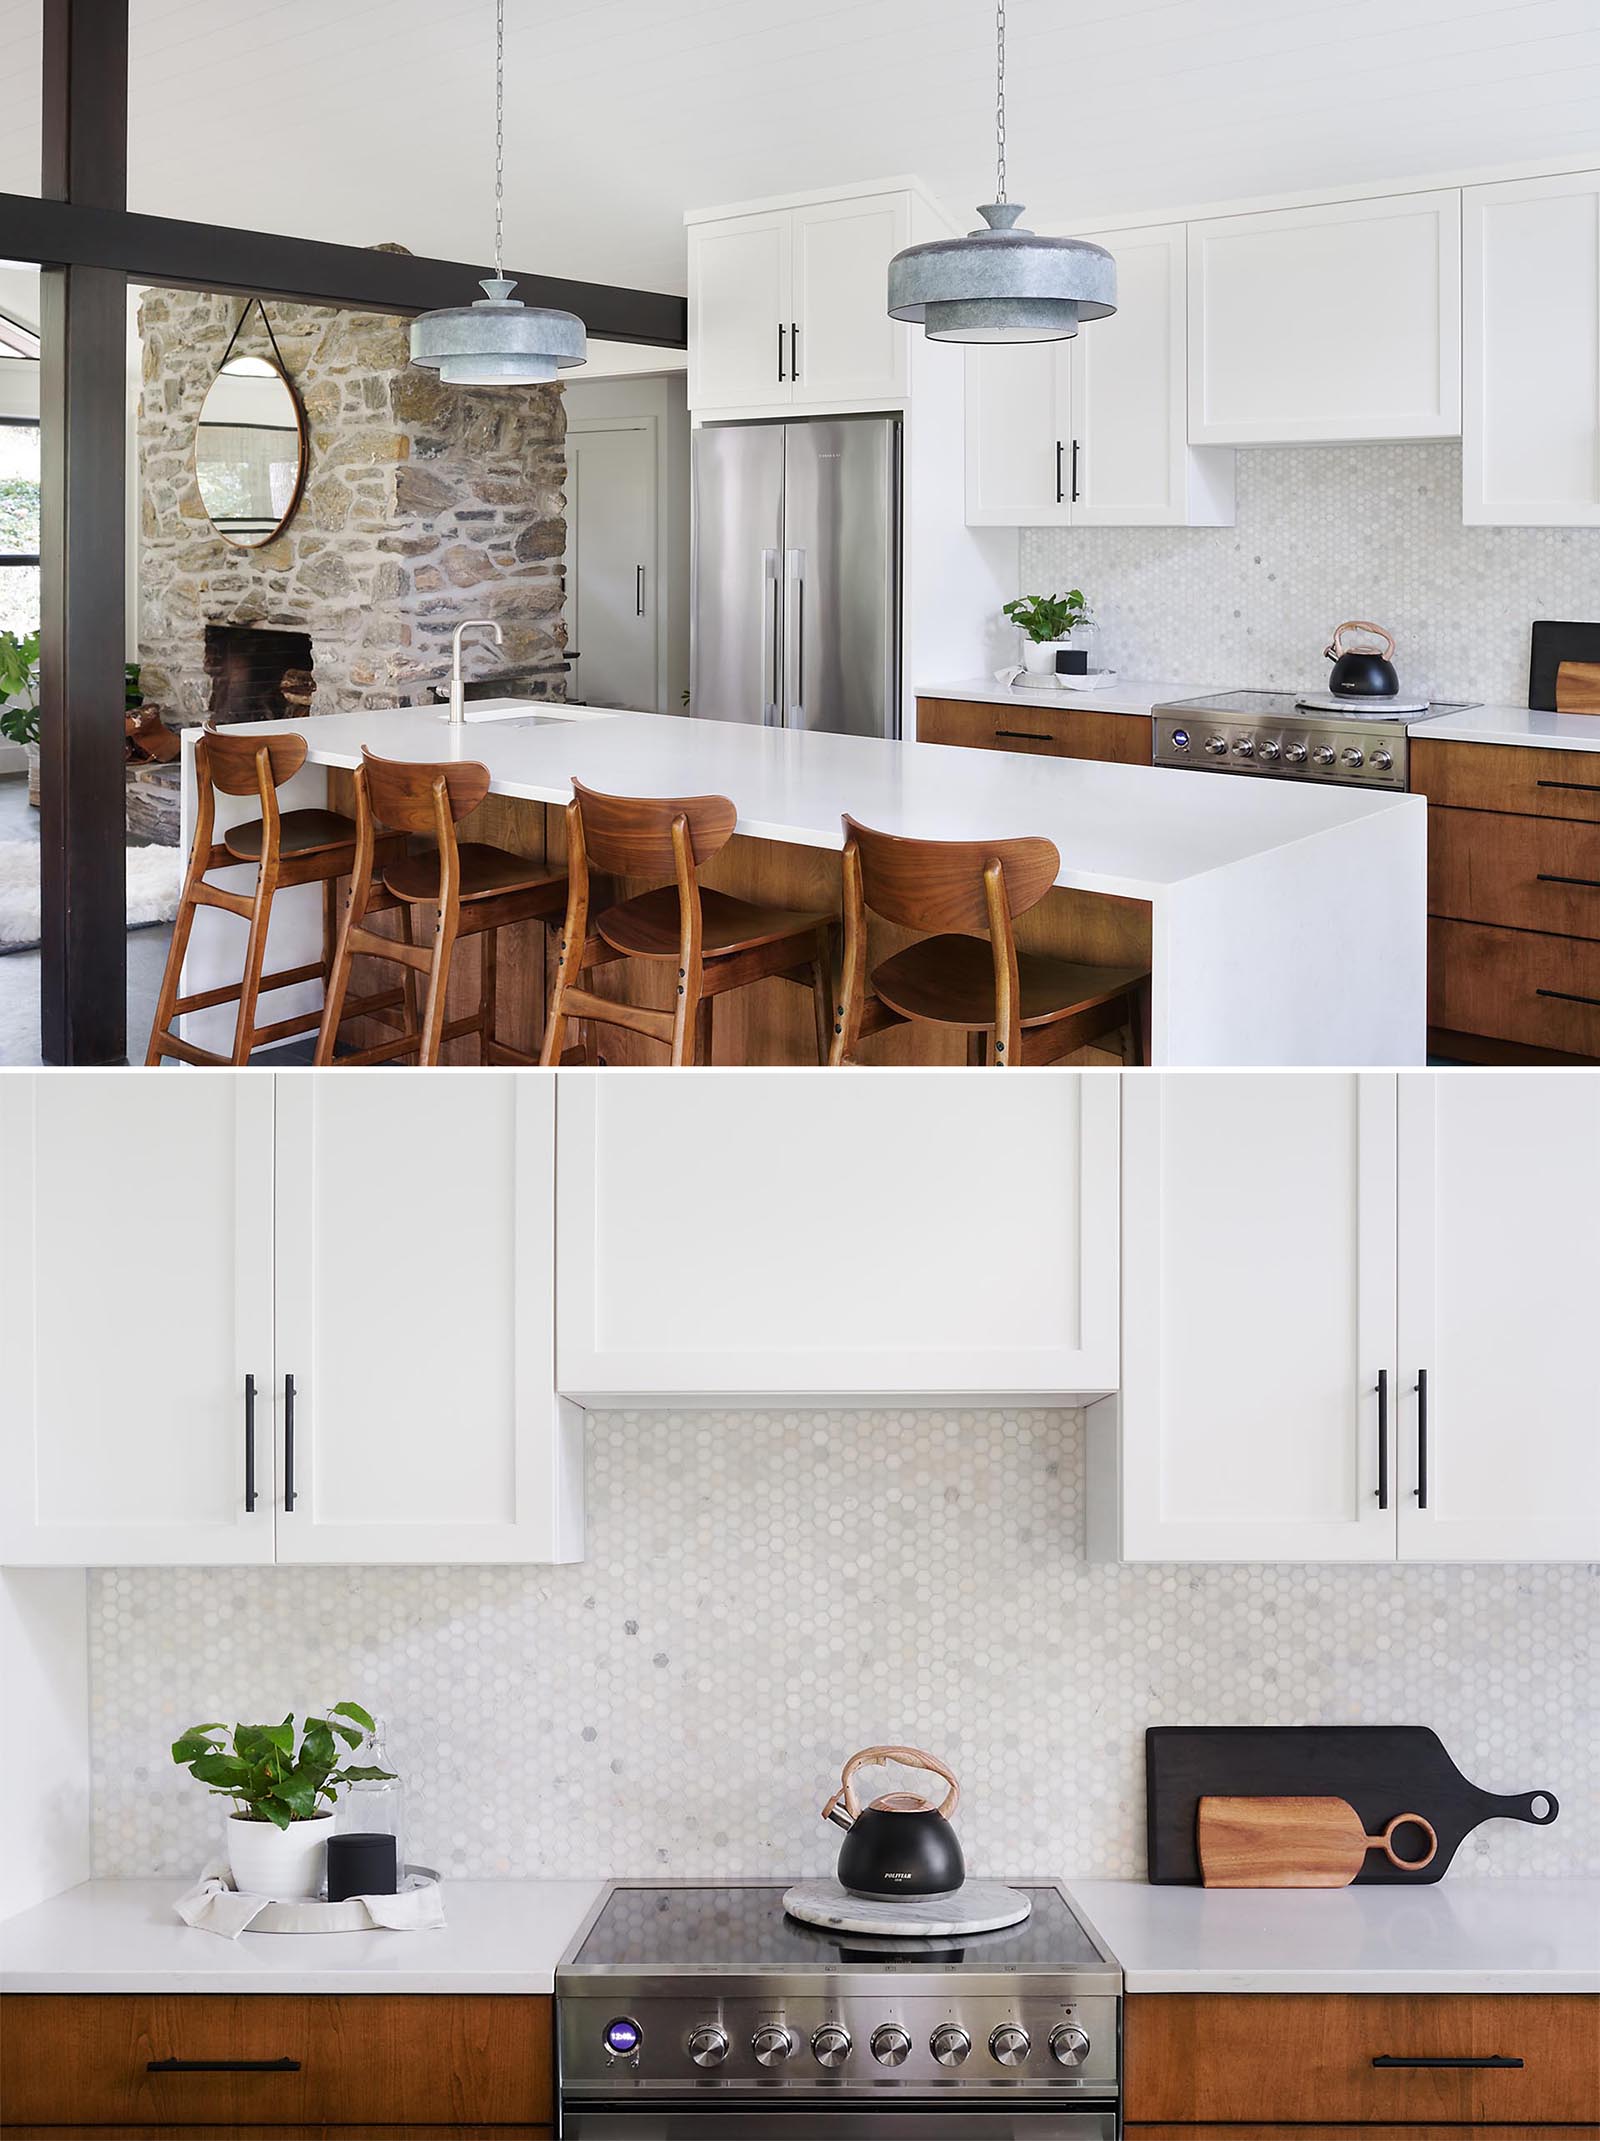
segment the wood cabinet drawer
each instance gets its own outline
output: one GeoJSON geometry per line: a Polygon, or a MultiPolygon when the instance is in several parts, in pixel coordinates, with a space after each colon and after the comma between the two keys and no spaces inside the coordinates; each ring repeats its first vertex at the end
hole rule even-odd
{"type": "Polygon", "coordinates": [[[5,2050],[7,2126],[108,2125],[547,2125],[553,2120],[550,1998],[498,1995],[230,1996],[10,1995],[0,2005],[5,2050]]]}
{"type": "Polygon", "coordinates": [[[1600,825],[1489,812],[1432,808],[1428,823],[1430,912],[1431,916],[1600,940],[1600,825]]]}
{"type": "Polygon", "coordinates": [[[1125,2013],[1125,2113],[1131,2122],[1241,2122],[1270,2128],[1274,2122],[1360,2122],[1368,2132],[1372,2125],[1567,2123],[1600,2120],[1600,1996],[1528,1995],[1230,1995],[1223,1997],[1142,1994],[1128,1997],[1125,2013]]]}
{"type": "Polygon", "coordinates": [[[1587,1058],[1600,1058],[1600,943],[1435,918],[1429,922],[1429,1023],[1432,1027],[1495,1038],[1587,1058]]]}
{"type": "MultiPolygon", "coordinates": [[[[1469,2141],[1459,2126],[1362,2123],[1358,2131],[1345,2124],[1308,2124],[1293,2122],[1212,2125],[1129,2122],[1124,2130],[1128,2141],[1469,2141]]],[[[1593,2124],[1513,2125],[1477,2123],[1469,2129],[1470,2141],[1584,2141],[1600,2132],[1593,2124]]]]}
{"type": "Polygon", "coordinates": [[[918,698],[917,741],[1116,763],[1148,765],[1152,762],[1153,723],[1147,718],[1064,704],[1041,693],[1039,707],[931,698],[918,698]]]}
{"type": "MultiPolygon", "coordinates": [[[[1413,736],[1409,745],[1410,788],[1440,806],[1600,822],[1600,751],[1541,749],[1521,746],[1430,741],[1413,736]]],[[[1596,742],[1600,747],[1600,720],[1595,720],[1596,742]]]]}

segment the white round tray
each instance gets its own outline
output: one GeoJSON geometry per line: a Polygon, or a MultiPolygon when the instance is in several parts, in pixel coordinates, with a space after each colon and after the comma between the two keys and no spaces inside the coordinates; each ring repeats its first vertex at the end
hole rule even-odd
{"type": "Polygon", "coordinates": [[[937,1939],[996,1930],[1022,1922],[1030,1915],[1031,1901],[1025,1894],[995,1882],[966,1882],[961,1889],[942,1894],[878,1899],[853,1895],[835,1879],[802,1882],[783,1895],[784,1911],[802,1922],[838,1931],[886,1936],[937,1939]]]}
{"type": "MultiPolygon", "coordinates": [[[[330,1902],[319,1897],[299,1900],[268,1902],[251,1922],[249,1932],[293,1934],[388,1930],[374,1924],[359,1899],[330,1902]]],[[[408,1865],[400,1890],[401,1894],[440,1886],[440,1876],[434,1869],[408,1865]]]]}

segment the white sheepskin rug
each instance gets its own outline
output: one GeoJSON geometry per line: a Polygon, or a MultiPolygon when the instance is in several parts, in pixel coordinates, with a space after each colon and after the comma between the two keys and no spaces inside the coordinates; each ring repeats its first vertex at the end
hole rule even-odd
{"type": "MultiPolygon", "coordinates": [[[[35,841],[0,841],[0,953],[36,948],[40,933],[40,848],[35,841]]],[[[184,859],[177,848],[151,846],[126,850],[128,927],[133,928],[171,921],[176,916],[184,859]]]]}

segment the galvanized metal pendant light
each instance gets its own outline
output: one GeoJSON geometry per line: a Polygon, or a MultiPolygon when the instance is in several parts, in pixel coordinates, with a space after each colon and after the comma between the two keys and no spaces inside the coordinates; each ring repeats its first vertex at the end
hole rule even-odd
{"type": "Polygon", "coordinates": [[[530,306],[510,297],[516,283],[502,275],[503,205],[503,136],[504,0],[496,0],[496,123],[494,276],[481,282],[485,297],[471,305],[421,314],[411,328],[411,359],[414,364],[437,371],[444,383],[472,386],[523,385],[553,381],[557,371],[586,362],[586,337],[583,323],[574,314],[558,309],[530,306]]]}
{"type": "Polygon", "coordinates": [[[888,309],[891,317],[921,325],[930,340],[964,343],[1038,342],[1075,337],[1081,323],[1109,316],[1116,308],[1116,270],[1110,252],[1079,239],[1040,236],[1017,226],[1023,208],[1006,199],[1005,52],[1005,0],[996,0],[997,98],[997,200],[978,209],[987,227],[961,238],[914,245],[896,255],[889,267],[888,309]]]}

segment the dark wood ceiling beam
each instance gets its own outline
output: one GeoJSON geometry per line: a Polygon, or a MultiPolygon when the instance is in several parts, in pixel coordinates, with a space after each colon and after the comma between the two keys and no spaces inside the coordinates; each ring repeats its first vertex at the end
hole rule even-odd
{"type": "MultiPolygon", "coordinates": [[[[407,316],[472,302],[489,267],[127,212],[110,205],[0,194],[0,257],[56,266],[87,266],[116,270],[133,282],[261,295],[278,300],[407,316]]],[[[687,346],[686,300],[680,296],[539,275],[523,275],[515,293],[522,301],[576,312],[596,338],[678,349],[687,346]]]]}

